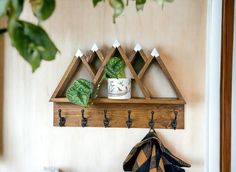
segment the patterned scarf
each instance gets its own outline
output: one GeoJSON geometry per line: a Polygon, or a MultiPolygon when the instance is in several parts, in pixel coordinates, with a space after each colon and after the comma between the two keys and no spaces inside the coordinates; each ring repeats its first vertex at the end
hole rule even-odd
{"type": "Polygon", "coordinates": [[[150,132],[145,136],[143,140],[136,145],[131,151],[124,162],[123,167],[124,171],[141,172],[185,172],[185,171],[182,167],[189,167],[191,166],[180,159],[174,156],[168,149],[164,147],[157,135],[155,131],[154,132],[150,132]]]}

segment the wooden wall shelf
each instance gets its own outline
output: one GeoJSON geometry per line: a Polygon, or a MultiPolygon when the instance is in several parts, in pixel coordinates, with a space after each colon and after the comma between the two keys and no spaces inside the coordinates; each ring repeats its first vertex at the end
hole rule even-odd
{"type": "MultiPolygon", "coordinates": [[[[164,98],[152,99],[134,98],[129,99],[125,100],[119,100],[104,98],[96,98],[93,103],[96,104],[103,104],[101,103],[110,104],[118,103],[125,104],[158,104],[175,104],[184,105],[185,103],[185,101],[180,99],[174,98],[164,98]]],[[[61,103],[69,103],[69,100],[66,98],[52,98],[51,100],[52,102],[61,103]]]]}
{"type": "Polygon", "coordinates": [[[50,101],[54,103],[54,126],[59,126],[59,121],[65,126],[73,126],[82,127],[82,119],[87,118],[87,123],[86,127],[104,127],[104,110],[108,110],[106,115],[109,122],[108,127],[127,127],[128,113],[129,109],[131,111],[130,116],[132,120],[132,128],[148,128],[151,117],[151,112],[154,111],[153,119],[155,123],[155,128],[173,128],[173,122],[176,122],[176,129],[184,129],[184,109],[185,101],[156,49],[153,49],[151,55],[147,56],[142,49],[140,45],[136,46],[130,56],[128,57],[123,49],[116,40],[112,47],[104,56],[102,51],[94,45],[91,51],[85,56],[79,49],[77,52],[59,84],[51,97],[50,101]],[[112,56],[117,53],[122,57],[127,66],[144,96],[144,98],[140,98],[132,97],[131,99],[123,100],[117,100],[100,97],[94,100],[93,104],[87,108],[82,108],[69,102],[67,98],[63,96],[71,81],[81,65],[84,65],[91,76],[93,84],[96,86],[99,82],[103,74],[105,65],[112,56]],[[142,79],[152,62],[156,62],[162,70],[176,94],[177,97],[173,98],[153,98],[148,89],[143,84],[142,79]],[[141,67],[136,65],[138,57],[141,62],[141,67]],[[94,65],[94,60],[99,60],[99,66],[94,65]],[[81,110],[84,110],[84,118],[83,117],[81,110]],[[62,119],[65,120],[63,124],[62,119]]]}

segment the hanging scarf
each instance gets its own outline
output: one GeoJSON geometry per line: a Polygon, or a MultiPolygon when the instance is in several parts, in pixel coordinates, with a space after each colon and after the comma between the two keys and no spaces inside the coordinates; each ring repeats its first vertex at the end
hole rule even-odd
{"type": "Polygon", "coordinates": [[[127,157],[123,164],[123,168],[125,171],[140,172],[185,172],[185,171],[182,167],[190,167],[191,165],[186,163],[180,159],[176,157],[166,148],[164,146],[161,142],[156,133],[154,129],[154,132],[150,132],[145,136],[143,140],[136,145],[131,151],[127,157]]]}

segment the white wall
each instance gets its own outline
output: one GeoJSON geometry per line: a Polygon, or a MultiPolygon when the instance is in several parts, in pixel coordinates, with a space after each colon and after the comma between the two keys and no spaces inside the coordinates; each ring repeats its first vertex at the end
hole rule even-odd
{"type": "MultiPolygon", "coordinates": [[[[163,11],[153,2],[148,2],[143,12],[136,13],[135,8],[132,2],[123,15],[117,21],[116,25],[112,25],[112,11],[109,6],[100,4],[97,8],[93,9],[91,1],[85,0],[57,0],[57,7],[53,16],[43,25],[57,45],[61,52],[55,61],[48,63],[43,63],[41,67],[36,73],[32,75],[29,65],[21,59],[17,52],[11,47],[8,37],[5,37],[4,88],[3,140],[4,150],[0,160],[0,172],[40,172],[44,166],[52,166],[59,167],[66,172],[90,172],[94,171],[113,172],[122,172],[122,163],[128,153],[135,144],[142,139],[148,130],[142,129],[129,129],[80,128],[56,128],[52,126],[53,113],[52,106],[48,101],[78,47],[85,51],[95,42],[100,46],[110,46],[115,39],[119,39],[122,45],[126,47],[133,47],[136,42],[140,42],[145,48],[150,50],[154,47],[158,48],[163,59],[187,102],[185,113],[185,130],[158,130],[160,137],[169,149],[178,156],[192,164],[188,172],[197,172],[206,170],[205,148],[207,141],[207,119],[205,95],[205,78],[206,58],[205,53],[206,31],[206,12],[207,4],[205,0],[192,1],[186,0],[177,1],[167,5],[163,11]]],[[[27,3],[23,18],[34,20],[27,3]]]]}

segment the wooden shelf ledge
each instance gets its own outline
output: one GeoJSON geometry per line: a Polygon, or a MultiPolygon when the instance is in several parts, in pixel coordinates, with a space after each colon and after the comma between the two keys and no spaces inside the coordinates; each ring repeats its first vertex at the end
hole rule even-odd
{"type": "MultiPolygon", "coordinates": [[[[170,104],[183,105],[187,103],[182,99],[174,98],[161,98],[151,99],[137,98],[133,98],[125,100],[119,100],[104,98],[98,98],[94,100],[94,104],[112,104],[116,103],[135,104],[170,104]]],[[[50,100],[51,102],[60,103],[70,103],[68,99],[64,97],[62,98],[51,98],[50,100]]]]}
{"type": "Polygon", "coordinates": [[[77,127],[81,127],[83,123],[82,119],[87,118],[87,127],[104,127],[104,116],[105,118],[104,109],[107,113],[106,116],[109,122],[109,127],[120,128],[118,127],[127,128],[128,111],[132,111],[130,115],[132,122],[132,128],[149,128],[149,124],[151,117],[152,111],[154,112],[153,119],[155,123],[155,128],[173,128],[171,124],[173,123],[177,124],[177,129],[184,129],[184,107],[186,103],[181,93],[167,69],[164,63],[159,55],[146,55],[142,49],[138,51],[133,51],[132,55],[128,57],[124,49],[116,44],[116,46],[113,45],[106,53],[104,53],[98,49],[88,55],[78,56],[74,57],[59,84],[54,92],[50,101],[53,102],[54,108],[54,126],[77,127]],[[74,78],[78,79],[76,76],[82,64],[85,66],[91,76],[92,81],[94,86],[97,86],[103,75],[105,66],[109,60],[111,58],[118,53],[128,68],[141,92],[144,96],[144,98],[133,98],[125,100],[117,100],[105,98],[98,98],[94,100],[92,105],[86,108],[85,107],[81,107],[72,103],[66,98],[64,94],[71,82],[74,78]],[[142,80],[143,77],[152,64],[157,64],[166,77],[177,96],[173,98],[154,98],[146,87],[142,80]],[[144,65],[140,71],[135,71],[133,61],[140,55],[144,62],[144,65]],[[100,61],[100,67],[95,70],[93,66],[93,61],[96,55],[100,61]],[[80,112],[84,109],[84,113],[80,112]]]}

